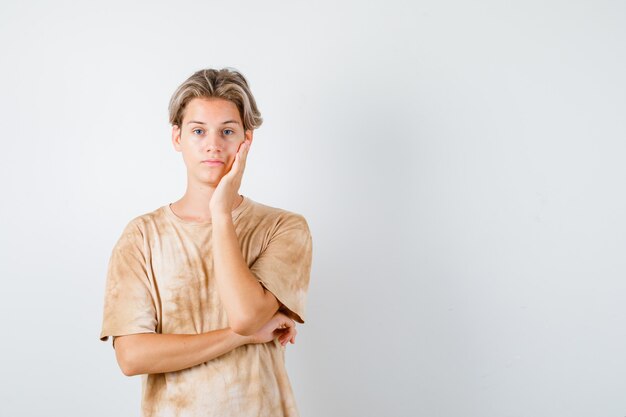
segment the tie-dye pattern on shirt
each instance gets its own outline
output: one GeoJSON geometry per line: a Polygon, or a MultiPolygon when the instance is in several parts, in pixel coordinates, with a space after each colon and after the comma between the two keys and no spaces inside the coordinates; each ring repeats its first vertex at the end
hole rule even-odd
{"type": "MultiPolygon", "coordinates": [[[[213,275],[213,261],[211,245],[211,222],[195,223],[183,220],[175,215],[168,204],[152,212],[136,217],[128,223],[112,252],[107,272],[101,340],[106,341],[108,337],[140,333],[197,334],[228,327],[227,315],[221,303],[213,275]]],[[[197,417],[201,416],[240,417],[295,417],[299,415],[285,366],[285,347],[276,340],[268,343],[244,345],[205,363],[175,372],[142,375],[142,417],[197,417]]],[[[281,310],[300,323],[304,323],[306,296],[309,284],[312,255],[312,240],[308,224],[302,215],[262,204],[244,196],[243,201],[231,212],[242,253],[251,271],[264,286],[275,295],[282,305],[281,310]]]]}

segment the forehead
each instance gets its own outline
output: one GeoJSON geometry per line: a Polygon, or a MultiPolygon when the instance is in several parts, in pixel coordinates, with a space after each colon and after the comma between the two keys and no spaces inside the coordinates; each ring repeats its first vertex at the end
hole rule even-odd
{"type": "Polygon", "coordinates": [[[190,120],[199,121],[211,124],[218,124],[228,120],[236,120],[241,123],[240,115],[237,106],[231,101],[219,98],[194,98],[186,105],[183,116],[183,124],[190,120]]]}

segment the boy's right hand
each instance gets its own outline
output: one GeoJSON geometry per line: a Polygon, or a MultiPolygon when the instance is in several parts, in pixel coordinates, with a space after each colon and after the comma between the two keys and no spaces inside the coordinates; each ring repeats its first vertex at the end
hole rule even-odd
{"type": "Polygon", "coordinates": [[[283,346],[290,341],[293,345],[295,342],[295,337],[297,333],[295,326],[295,321],[290,318],[281,312],[277,312],[263,327],[250,336],[251,343],[266,343],[271,341],[278,337],[279,337],[279,341],[283,346]]]}

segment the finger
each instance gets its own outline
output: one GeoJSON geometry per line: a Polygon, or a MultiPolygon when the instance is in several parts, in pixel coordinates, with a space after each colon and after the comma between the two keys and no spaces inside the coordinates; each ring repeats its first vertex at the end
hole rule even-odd
{"type": "Polygon", "coordinates": [[[276,337],[284,337],[288,334],[288,330],[287,329],[277,328],[274,331],[276,337]]]}
{"type": "Polygon", "coordinates": [[[242,145],[242,148],[239,155],[241,166],[242,164],[242,171],[245,166],[250,145],[249,141],[246,140],[242,145]]]}
{"type": "MultiPolygon", "coordinates": [[[[285,338],[285,343],[286,345],[289,341],[294,339],[297,333],[295,326],[291,327],[289,332],[285,338]]],[[[293,345],[293,340],[292,343],[293,345]]]]}
{"type": "Polygon", "coordinates": [[[286,345],[293,335],[293,331],[292,328],[285,328],[280,330],[283,332],[279,337],[279,340],[282,345],[286,345]]]}
{"type": "Polygon", "coordinates": [[[294,327],[295,324],[294,321],[288,318],[284,318],[280,323],[280,327],[285,329],[289,329],[293,327],[294,327]]]}
{"type": "Polygon", "coordinates": [[[241,144],[235,157],[233,164],[233,171],[237,173],[243,173],[245,166],[247,154],[248,147],[247,141],[241,142],[241,144]]]}
{"type": "Polygon", "coordinates": [[[241,142],[237,151],[237,155],[243,159],[247,156],[247,152],[249,148],[249,145],[247,140],[243,140],[245,141],[241,142]]]}

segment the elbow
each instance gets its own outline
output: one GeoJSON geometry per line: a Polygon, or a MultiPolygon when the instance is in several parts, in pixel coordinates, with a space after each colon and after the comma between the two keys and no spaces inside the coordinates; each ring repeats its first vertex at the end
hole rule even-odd
{"type": "Polygon", "coordinates": [[[119,366],[123,374],[128,377],[129,377],[141,374],[135,370],[132,366],[131,364],[125,363],[119,363],[119,366]]]}
{"type": "Polygon", "coordinates": [[[116,349],[116,357],[118,365],[123,374],[128,377],[133,376],[141,374],[136,367],[136,361],[132,357],[127,346],[123,347],[119,346],[116,349]]]}
{"type": "Polygon", "coordinates": [[[117,359],[120,369],[124,375],[128,377],[137,375],[140,374],[138,373],[133,365],[132,361],[131,361],[126,358],[122,358],[118,357],[117,359]]]}
{"type": "Polygon", "coordinates": [[[120,368],[122,372],[125,376],[129,377],[137,375],[132,369],[125,367],[120,364],[120,368]]]}

